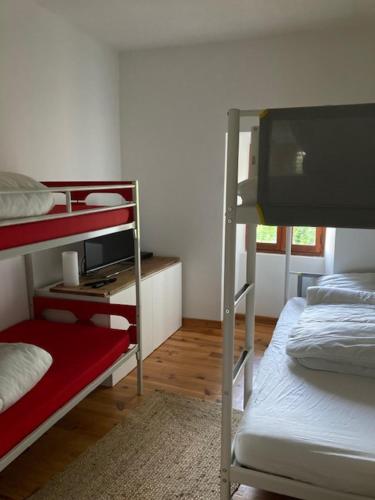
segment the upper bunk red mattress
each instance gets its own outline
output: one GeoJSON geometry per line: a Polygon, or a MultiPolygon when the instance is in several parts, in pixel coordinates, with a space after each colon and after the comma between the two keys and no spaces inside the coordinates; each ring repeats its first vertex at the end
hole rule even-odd
{"type": "MultiPolygon", "coordinates": [[[[0,251],[21,246],[74,235],[120,225],[125,224],[130,221],[131,209],[127,208],[119,208],[102,212],[86,213],[72,217],[70,216],[54,219],[48,219],[35,222],[17,224],[17,219],[14,220],[14,224],[0,228],[0,251]]],[[[99,208],[96,206],[91,206],[79,204],[72,204],[73,211],[99,208]]],[[[66,209],[65,205],[56,205],[48,215],[64,213],[66,209]]]]}
{"type": "Polygon", "coordinates": [[[0,332],[0,342],[22,342],[36,345],[46,350],[52,355],[53,363],[48,372],[34,388],[15,404],[0,415],[0,458],[4,455],[81,390],[114,363],[129,347],[129,334],[125,331],[115,330],[83,324],[68,324],[39,320],[28,320],[13,326],[6,330],[0,332]]]}

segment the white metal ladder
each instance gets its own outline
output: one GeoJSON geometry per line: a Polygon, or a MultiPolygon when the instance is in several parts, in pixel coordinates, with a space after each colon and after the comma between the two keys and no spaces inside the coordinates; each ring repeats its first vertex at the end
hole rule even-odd
{"type": "MultiPolygon", "coordinates": [[[[244,205],[237,206],[238,174],[240,119],[244,117],[259,118],[260,110],[246,110],[231,109],[228,113],[228,135],[226,173],[225,220],[225,253],[224,258],[223,353],[222,388],[221,474],[221,500],[230,500],[231,480],[231,470],[235,475],[236,466],[234,459],[234,447],[232,443],[232,419],[233,387],[242,373],[244,373],[244,409],[252,392],[254,349],[255,299],[256,239],[256,228],[259,221],[256,206],[244,205]],[[246,283],[237,293],[235,289],[236,263],[236,234],[237,224],[247,224],[246,239],[247,256],[246,261],[246,283]],[[233,368],[236,307],[245,299],[246,301],[245,326],[245,341],[244,348],[237,362],[233,368]]],[[[287,228],[287,235],[285,271],[284,303],[288,299],[292,232],[292,228],[287,228]]],[[[257,179],[258,157],[258,127],[253,127],[251,141],[251,163],[254,169],[252,173],[257,179]]]]}
{"type": "MultiPolygon", "coordinates": [[[[224,295],[223,360],[222,396],[221,477],[221,500],[229,500],[231,484],[230,477],[230,469],[233,458],[232,435],[232,409],[233,387],[242,372],[244,373],[244,408],[249,398],[252,390],[252,369],[254,353],[254,315],[256,242],[256,221],[247,224],[246,240],[247,248],[246,271],[246,283],[236,294],[235,287],[236,265],[236,230],[238,221],[237,216],[237,197],[240,123],[241,111],[237,109],[231,109],[228,114],[228,136],[226,178],[225,227],[224,295]],[[236,307],[245,299],[246,301],[245,328],[245,341],[244,348],[237,362],[233,368],[236,307]]],[[[254,111],[250,115],[248,111],[246,116],[258,116],[258,112],[254,111]]]]}

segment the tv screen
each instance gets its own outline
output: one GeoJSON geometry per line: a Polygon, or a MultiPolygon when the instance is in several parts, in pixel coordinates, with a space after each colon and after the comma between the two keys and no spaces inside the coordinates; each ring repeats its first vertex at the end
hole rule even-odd
{"type": "Polygon", "coordinates": [[[92,271],[99,269],[108,265],[132,259],[134,256],[134,242],[133,231],[129,230],[115,233],[91,239],[84,242],[84,268],[86,273],[92,271]]]}

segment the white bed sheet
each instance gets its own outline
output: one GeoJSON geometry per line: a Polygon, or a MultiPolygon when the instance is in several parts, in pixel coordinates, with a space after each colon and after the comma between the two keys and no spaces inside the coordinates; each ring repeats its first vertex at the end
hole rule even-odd
{"type": "Polygon", "coordinates": [[[261,363],[256,377],[253,394],[245,412],[236,436],[235,447],[236,460],[246,467],[302,481],[333,490],[375,498],[375,379],[357,376],[315,371],[301,366],[286,354],[285,348],[289,332],[303,311],[305,299],[295,298],[290,300],[281,315],[270,346],[267,350],[261,363]]]}

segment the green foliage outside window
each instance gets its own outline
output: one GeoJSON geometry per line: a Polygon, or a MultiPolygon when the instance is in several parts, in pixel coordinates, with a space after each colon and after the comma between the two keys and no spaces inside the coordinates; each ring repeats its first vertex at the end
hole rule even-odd
{"type": "Polygon", "coordinates": [[[292,243],[296,245],[306,245],[315,246],[316,242],[316,228],[312,227],[295,227],[293,230],[293,239],[292,243]]]}
{"type": "MultiPolygon", "coordinates": [[[[293,245],[305,245],[314,246],[316,243],[316,229],[313,227],[294,227],[293,232],[293,245]]],[[[277,244],[277,226],[271,226],[257,225],[257,242],[262,243],[277,244]]]]}
{"type": "Polygon", "coordinates": [[[272,226],[258,225],[257,228],[257,242],[260,243],[266,243],[275,244],[277,241],[277,228],[276,226],[272,226]]]}

